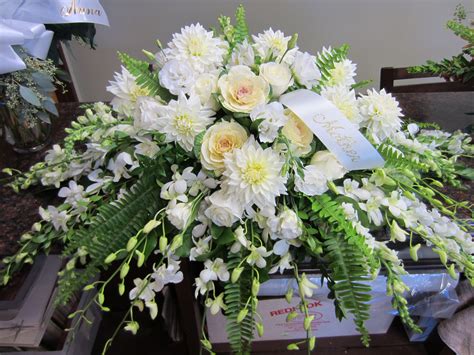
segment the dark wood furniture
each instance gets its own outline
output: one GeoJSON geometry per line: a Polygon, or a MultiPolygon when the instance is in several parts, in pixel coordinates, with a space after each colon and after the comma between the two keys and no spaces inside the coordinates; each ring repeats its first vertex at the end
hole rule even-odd
{"type": "Polygon", "coordinates": [[[447,92],[451,92],[474,91],[474,86],[455,81],[450,81],[427,83],[423,83],[399,85],[395,85],[394,81],[397,80],[416,79],[427,78],[434,78],[438,76],[428,73],[409,73],[408,68],[402,68],[384,67],[381,69],[380,82],[380,88],[392,93],[397,93],[401,92],[406,93],[447,92]]]}
{"type": "Polygon", "coordinates": [[[395,80],[417,79],[433,77],[433,75],[425,73],[415,74],[408,73],[407,68],[392,68],[387,67],[381,69],[381,73],[380,88],[385,90],[390,93],[399,101],[400,107],[402,107],[405,118],[421,122],[433,122],[439,124],[441,128],[449,131],[453,131],[457,129],[466,129],[474,123],[474,86],[460,83],[461,82],[444,82],[395,85],[395,80]]]}

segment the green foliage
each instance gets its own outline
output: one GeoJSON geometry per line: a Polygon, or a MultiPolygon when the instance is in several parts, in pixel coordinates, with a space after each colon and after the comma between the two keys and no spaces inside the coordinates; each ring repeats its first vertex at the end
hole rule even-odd
{"type": "Polygon", "coordinates": [[[157,186],[156,182],[158,171],[158,166],[164,164],[159,158],[159,164],[155,164],[145,170],[142,176],[120,200],[101,206],[88,225],[76,231],[72,236],[65,250],[66,255],[74,257],[76,252],[79,248],[84,249],[88,252],[89,260],[84,269],[79,270],[75,268],[65,270],[59,282],[59,293],[57,301],[60,305],[68,302],[73,293],[82,287],[93,277],[99,273],[101,269],[106,268],[104,261],[108,255],[126,247],[128,240],[140,230],[154,215],[163,206],[163,201],[159,198],[160,190],[157,186]]]}
{"type": "Polygon", "coordinates": [[[124,53],[119,52],[118,55],[123,64],[128,70],[131,74],[135,76],[137,81],[137,84],[148,91],[148,96],[153,96],[158,95],[162,99],[167,102],[173,97],[169,92],[169,91],[162,87],[159,83],[158,73],[156,72],[150,71],[149,65],[146,61],[142,61],[131,57],[124,53]]]}
{"type": "Polygon", "coordinates": [[[312,216],[309,218],[319,224],[319,230],[323,240],[323,250],[328,264],[327,273],[331,280],[328,284],[334,294],[337,308],[345,313],[349,312],[353,314],[356,328],[362,335],[362,343],[367,346],[370,338],[364,323],[369,317],[370,286],[366,284],[369,280],[368,276],[378,264],[367,245],[363,236],[358,235],[351,223],[346,218],[339,203],[326,194],[312,198],[312,216]]]}
{"type": "MultiPolygon", "coordinates": [[[[250,346],[253,336],[253,326],[254,328],[253,312],[249,312],[244,318],[242,322],[238,323],[237,318],[241,310],[245,308],[246,303],[251,294],[251,283],[250,270],[245,270],[241,275],[239,279],[236,283],[229,282],[224,285],[225,295],[225,302],[227,306],[226,316],[227,320],[226,328],[229,341],[233,352],[237,354],[250,354],[250,346]]],[[[242,259],[241,253],[229,253],[227,264],[230,271],[237,267],[242,259]]]]}
{"type": "Polygon", "coordinates": [[[321,73],[321,79],[316,87],[313,88],[313,90],[319,93],[323,87],[324,87],[329,83],[331,79],[331,75],[330,71],[335,68],[335,63],[340,62],[347,58],[347,54],[350,47],[346,44],[345,44],[338,48],[333,48],[325,49],[321,52],[317,54],[316,59],[316,64],[319,69],[321,73]]]}
{"type": "Polygon", "coordinates": [[[385,141],[376,148],[385,160],[385,168],[397,168],[402,169],[406,168],[412,170],[414,173],[421,170],[425,172],[429,170],[429,166],[423,162],[419,160],[419,155],[413,154],[408,154],[407,152],[403,152],[400,148],[402,147],[397,147],[389,142],[390,141],[385,141]]]}
{"type": "Polygon", "coordinates": [[[248,26],[246,20],[246,15],[245,8],[241,4],[237,9],[235,14],[236,22],[235,30],[234,35],[234,44],[237,44],[243,42],[247,37],[248,39],[249,33],[248,26]]]}
{"type": "Polygon", "coordinates": [[[369,311],[370,307],[369,302],[371,298],[370,294],[371,288],[367,283],[369,281],[368,272],[365,266],[364,256],[359,249],[353,247],[347,239],[341,234],[329,234],[321,233],[324,239],[323,246],[329,265],[329,274],[333,280],[332,289],[342,311],[348,311],[353,314],[356,328],[362,335],[361,341],[365,346],[369,346],[370,337],[368,331],[363,323],[371,317],[369,311]]]}
{"type": "Polygon", "coordinates": [[[458,55],[454,56],[450,59],[444,59],[439,62],[429,60],[423,65],[408,68],[409,73],[425,73],[427,72],[450,80],[454,80],[472,84],[474,79],[474,28],[472,28],[468,25],[463,24],[462,21],[466,19],[466,13],[464,8],[462,5],[458,5],[454,14],[455,18],[448,21],[446,25],[455,35],[468,42],[469,43],[462,48],[462,52],[458,55]]]}

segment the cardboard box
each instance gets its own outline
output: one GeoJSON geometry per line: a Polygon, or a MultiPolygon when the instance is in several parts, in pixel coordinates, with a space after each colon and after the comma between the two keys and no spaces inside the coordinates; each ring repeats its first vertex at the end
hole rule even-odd
{"type": "MultiPolygon", "coordinates": [[[[306,332],[303,327],[304,316],[298,311],[300,310],[296,307],[301,299],[294,297],[292,303],[288,304],[284,298],[260,300],[258,308],[258,312],[262,317],[265,330],[263,337],[259,337],[255,332],[255,341],[282,340],[302,339],[306,338],[306,332]],[[294,310],[301,314],[290,322],[286,322],[287,314],[294,310]]],[[[327,337],[357,335],[359,334],[355,328],[352,318],[345,319],[340,322],[336,317],[333,301],[325,298],[309,300],[308,306],[310,314],[315,316],[312,326],[313,334],[318,338],[327,337]]],[[[227,342],[226,325],[226,318],[220,313],[214,316],[207,310],[207,322],[210,341],[215,344],[227,342]]],[[[394,317],[389,311],[390,301],[387,305],[383,305],[375,317],[366,322],[366,326],[371,334],[386,333],[394,317]]]]}
{"type": "MultiPolygon", "coordinates": [[[[262,318],[265,331],[261,338],[255,333],[254,341],[306,339],[306,332],[303,327],[304,316],[300,312],[297,306],[301,300],[295,296],[289,305],[282,296],[289,286],[296,287],[296,282],[291,279],[273,279],[262,285],[260,294],[278,296],[271,299],[259,299],[258,312],[262,318]],[[294,310],[300,314],[290,322],[286,322],[287,315],[294,310]]],[[[313,333],[317,338],[358,335],[351,315],[341,321],[336,318],[333,300],[328,298],[329,288],[324,284],[321,288],[316,289],[312,298],[307,300],[310,314],[315,316],[312,326],[313,333]]],[[[381,334],[386,333],[392,322],[394,317],[391,304],[391,298],[385,295],[385,278],[381,276],[373,284],[371,308],[371,318],[365,323],[370,334],[381,334]]],[[[215,344],[227,342],[226,320],[222,312],[214,316],[207,309],[207,322],[210,341],[215,344]]],[[[317,275],[309,278],[316,284],[320,285],[320,279],[317,275]]]]}

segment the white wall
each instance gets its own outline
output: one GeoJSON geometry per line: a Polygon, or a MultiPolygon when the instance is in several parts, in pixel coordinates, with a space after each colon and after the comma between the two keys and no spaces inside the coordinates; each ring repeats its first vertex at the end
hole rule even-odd
{"type": "Polygon", "coordinates": [[[142,58],[141,49],[155,50],[154,41],[158,37],[164,45],[169,41],[172,33],[179,31],[182,26],[198,21],[206,27],[217,26],[216,18],[221,14],[232,15],[237,5],[242,2],[246,7],[249,26],[252,32],[259,32],[271,26],[275,29],[280,29],[288,35],[299,32],[299,46],[305,50],[314,53],[324,46],[346,43],[351,45],[350,57],[358,64],[358,79],[373,79],[375,88],[379,86],[379,69],[384,66],[408,66],[422,63],[427,59],[437,60],[459,53],[463,42],[455,37],[445,26],[446,21],[451,18],[456,4],[463,3],[468,10],[474,10],[474,0],[252,0],[100,0],[109,17],[110,27],[98,26],[96,40],[98,48],[94,51],[73,43],[69,60],[80,101],[108,100],[111,96],[104,90],[108,82],[120,67],[116,52],[123,51],[142,58]]]}

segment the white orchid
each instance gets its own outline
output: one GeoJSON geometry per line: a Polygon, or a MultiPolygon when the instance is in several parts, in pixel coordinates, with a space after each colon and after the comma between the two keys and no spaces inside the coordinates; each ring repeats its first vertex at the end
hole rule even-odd
{"type": "Polygon", "coordinates": [[[266,266],[267,262],[265,258],[271,255],[273,251],[267,251],[265,247],[263,246],[258,247],[258,248],[252,245],[250,247],[250,253],[248,257],[247,258],[247,263],[250,265],[255,265],[259,268],[263,268],[266,266]]]}
{"type": "Polygon", "coordinates": [[[200,279],[206,284],[210,281],[218,281],[216,280],[224,281],[228,281],[230,276],[227,266],[221,258],[217,258],[213,261],[207,259],[204,264],[205,269],[201,271],[200,275],[200,279]]]}

